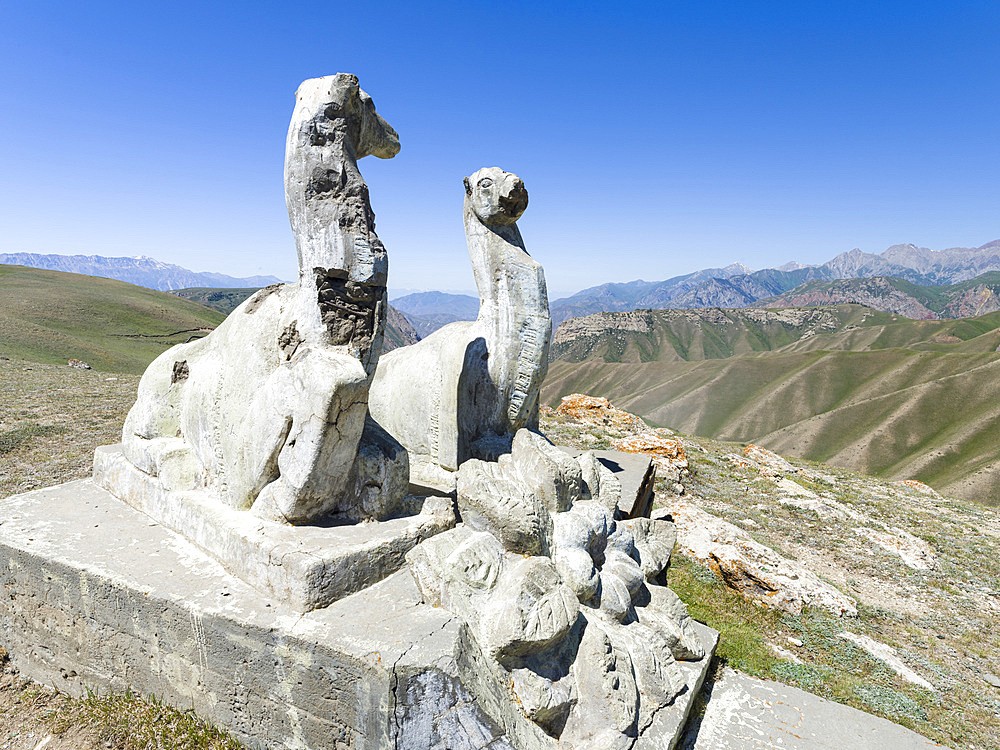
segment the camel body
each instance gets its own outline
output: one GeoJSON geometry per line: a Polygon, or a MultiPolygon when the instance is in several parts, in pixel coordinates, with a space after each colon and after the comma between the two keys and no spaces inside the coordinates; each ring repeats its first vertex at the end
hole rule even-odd
{"type": "MultiPolygon", "coordinates": [[[[354,76],[341,74],[305,81],[298,89],[286,147],[285,172],[286,201],[298,251],[299,283],[279,285],[256,292],[206,338],[169,349],[151,364],[140,381],[139,394],[123,428],[123,453],[137,468],[157,478],[166,491],[208,489],[226,505],[276,520],[303,524],[332,512],[379,517],[387,508],[359,507],[359,493],[372,478],[359,475],[358,454],[364,432],[372,445],[387,446],[395,462],[405,461],[405,450],[395,450],[367,416],[367,393],[381,349],[386,310],[387,255],[375,232],[367,188],[357,168],[357,159],[369,154],[389,159],[400,149],[395,131],[379,116],[354,76]]],[[[394,492],[383,503],[398,501],[394,492]]]]}
{"type": "Polygon", "coordinates": [[[368,401],[372,416],[407,449],[414,478],[437,485],[454,483],[450,475],[468,458],[493,459],[509,450],[512,437],[521,427],[537,428],[539,389],[546,373],[551,327],[543,268],[527,254],[516,221],[527,206],[527,194],[519,178],[496,168],[483,168],[465,180],[464,220],[469,253],[480,298],[477,321],[450,323],[416,344],[389,352],[380,359],[368,401]]]}

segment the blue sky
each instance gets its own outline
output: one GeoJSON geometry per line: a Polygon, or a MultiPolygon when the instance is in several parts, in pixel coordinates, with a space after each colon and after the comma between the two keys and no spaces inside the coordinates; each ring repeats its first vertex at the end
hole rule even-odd
{"type": "Polygon", "coordinates": [[[520,224],[528,250],[545,266],[552,298],[607,281],[654,280],[738,261],[757,269],[789,261],[820,262],[855,247],[878,252],[899,241],[931,247],[975,246],[1000,237],[1000,3],[585,3],[46,3],[0,3],[0,250],[150,256],[197,270],[295,277],[295,252],[283,201],[282,166],[285,132],[299,81],[340,71],[355,73],[401,138],[402,152],[393,160],[364,159],[360,166],[369,184],[380,234],[390,253],[391,288],[472,289],[461,220],[462,178],[482,166],[500,166],[523,177],[531,202],[520,224]]]}

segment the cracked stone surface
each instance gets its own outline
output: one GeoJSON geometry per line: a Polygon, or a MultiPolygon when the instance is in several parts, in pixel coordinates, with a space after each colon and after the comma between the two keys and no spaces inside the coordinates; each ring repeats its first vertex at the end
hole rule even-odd
{"type": "Polygon", "coordinates": [[[299,258],[299,283],[270,286],[250,297],[207,337],[168,349],[149,366],[140,382],[138,396],[123,428],[122,447],[129,461],[171,492],[207,490],[225,506],[282,522],[309,523],[331,513],[378,519],[388,515],[406,492],[406,451],[371,435],[366,400],[381,349],[386,310],[387,255],[374,230],[374,216],[357,160],[369,154],[389,159],[399,151],[398,135],[379,115],[354,75],[339,74],[304,81],[296,93],[285,153],[285,198],[299,258]],[[369,482],[361,474],[374,474],[379,493],[359,493],[369,482]]]}

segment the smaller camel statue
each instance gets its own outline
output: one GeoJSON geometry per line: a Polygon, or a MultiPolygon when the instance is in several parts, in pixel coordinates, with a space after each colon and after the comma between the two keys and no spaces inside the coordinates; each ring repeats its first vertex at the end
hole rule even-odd
{"type": "Polygon", "coordinates": [[[228,506],[274,520],[301,525],[334,512],[354,518],[381,517],[406,493],[406,451],[368,419],[367,395],[381,349],[386,312],[387,256],[376,232],[367,188],[356,162],[367,154],[389,159],[399,151],[399,138],[352,75],[339,74],[305,81],[297,91],[285,154],[285,194],[299,261],[299,283],[272,286],[255,293],[206,338],[167,350],[147,368],[123,430],[123,454],[135,467],[155,478],[165,491],[207,490],[228,506]]]}
{"type": "Polygon", "coordinates": [[[537,429],[540,386],[546,374],[551,325],[543,268],[527,254],[516,222],[527,207],[528,195],[522,181],[515,175],[491,166],[465,178],[464,219],[467,243],[481,305],[476,321],[449,324],[416,344],[389,352],[379,360],[369,396],[371,416],[408,449],[412,480],[434,486],[453,486],[455,470],[468,458],[493,459],[510,450],[511,437],[521,428],[537,429]]]}

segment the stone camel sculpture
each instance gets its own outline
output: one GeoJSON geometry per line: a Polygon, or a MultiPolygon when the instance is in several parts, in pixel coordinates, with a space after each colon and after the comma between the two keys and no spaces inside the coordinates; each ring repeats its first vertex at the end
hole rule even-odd
{"type": "Polygon", "coordinates": [[[386,310],[387,254],[375,231],[367,188],[356,162],[367,154],[389,159],[399,152],[399,138],[352,75],[340,74],[305,81],[296,91],[296,103],[287,137],[284,174],[286,202],[298,253],[299,283],[271,286],[250,297],[206,338],[169,349],[151,364],[140,381],[137,399],[123,428],[123,452],[129,461],[169,491],[207,489],[229,506],[281,522],[306,523],[332,512],[358,517],[382,517],[406,490],[406,452],[367,418],[367,395],[381,350],[386,310]]]}
{"type": "Polygon", "coordinates": [[[389,352],[379,361],[369,398],[370,414],[409,451],[412,478],[436,486],[454,486],[454,472],[468,458],[492,459],[510,450],[511,437],[521,428],[537,429],[539,389],[546,373],[551,324],[543,267],[528,255],[516,222],[528,205],[528,194],[518,176],[494,167],[482,169],[465,179],[464,219],[467,244],[480,299],[477,321],[450,323],[418,343],[389,352]]]}

